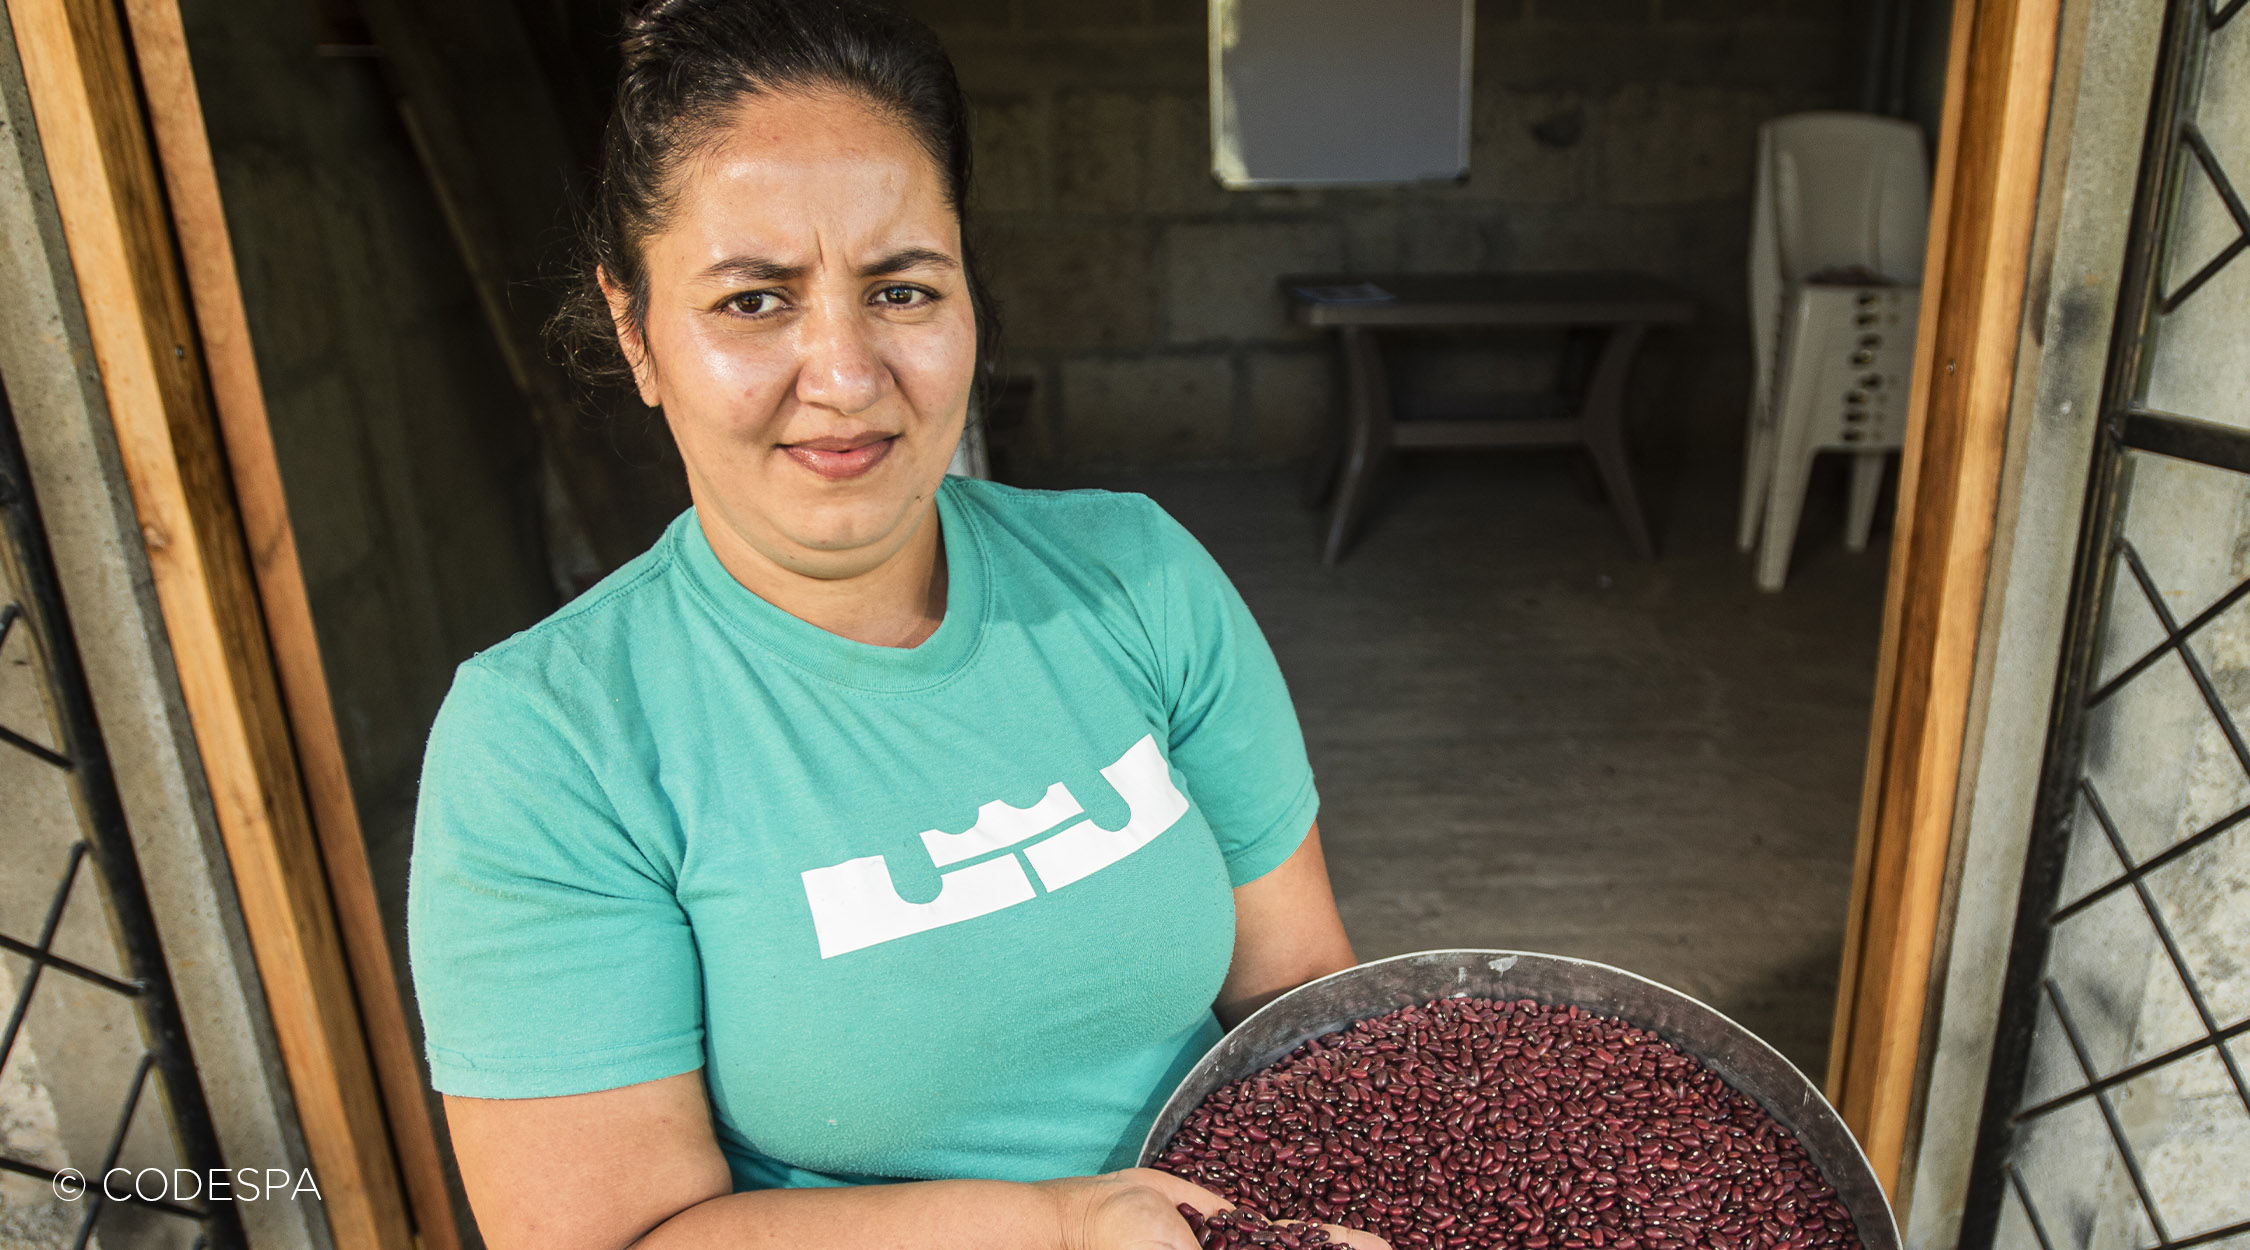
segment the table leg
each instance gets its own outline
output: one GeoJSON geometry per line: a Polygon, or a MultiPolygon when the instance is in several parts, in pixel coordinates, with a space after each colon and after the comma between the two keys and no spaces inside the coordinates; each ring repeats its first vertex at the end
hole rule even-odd
{"type": "MultiPolygon", "coordinates": [[[[1317,509],[1327,502],[1333,494],[1346,443],[1349,417],[1339,410],[1323,425],[1318,446],[1314,449],[1301,484],[1301,499],[1306,508],[1317,509]]],[[[1346,408],[1351,403],[1347,396],[1346,408]]]]}
{"type": "Polygon", "coordinates": [[[1340,330],[1347,377],[1346,426],[1342,443],[1342,465],[1329,515],[1322,560],[1331,565],[1339,560],[1365,510],[1376,476],[1391,445],[1392,416],[1387,381],[1374,331],[1363,327],[1345,327],[1340,330]]]}
{"type": "Polygon", "coordinates": [[[1321,444],[1312,451],[1312,459],[1305,467],[1305,481],[1298,483],[1298,491],[1308,508],[1319,508],[1336,492],[1336,471],[1343,467],[1343,444],[1345,440],[1345,425],[1349,419],[1340,412],[1321,431],[1321,444]]]}
{"type": "Polygon", "coordinates": [[[1648,330],[1644,324],[1628,323],[1615,326],[1607,337],[1588,383],[1581,419],[1583,437],[1632,548],[1642,559],[1655,559],[1654,544],[1632,479],[1624,436],[1625,396],[1633,360],[1648,330]]]}

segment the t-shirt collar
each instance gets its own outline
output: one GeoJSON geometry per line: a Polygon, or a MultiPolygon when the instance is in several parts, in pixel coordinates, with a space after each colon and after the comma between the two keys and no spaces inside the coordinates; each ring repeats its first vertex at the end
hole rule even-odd
{"type": "Polygon", "coordinates": [[[953,478],[947,477],[938,489],[936,511],[947,562],[948,585],[945,616],[938,629],[916,646],[907,648],[879,646],[844,638],[787,613],[741,585],[717,558],[692,507],[675,520],[667,536],[699,597],[737,633],[811,673],[854,688],[904,693],[940,684],[962,668],[977,649],[988,613],[988,568],[982,538],[953,478]]]}

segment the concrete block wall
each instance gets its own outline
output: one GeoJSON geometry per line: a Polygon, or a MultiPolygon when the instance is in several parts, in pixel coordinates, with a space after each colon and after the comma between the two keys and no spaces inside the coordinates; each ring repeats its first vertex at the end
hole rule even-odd
{"type": "MultiPolygon", "coordinates": [[[[1851,101],[1863,15],[1845,0],[1479,0],[1470,176],[1463,185],[1225,192],[1210,178],[1203,0],[900,0],[944,37],[973,104],[976,144],[975,240],[1005,320],[1005,369],[1037,378],[1035,417],[1018,450],[1023,459],[1060,465],[1264,461],[1303,454],[1332,415],[1338,385],[1328,344],[1287,322],[1276,278],[1286,272],[1631,267],[1676,280],[1703,301],[1704,322],[1675,340],[1669,386],[1689,402],[1665,405],[1711,442],[1737,439],[1749,362],[1742,293],[1755,127],[1768,116],[1851,101]]],[[[1550,344],[1487,341],[1416,370],[1441,391],[1552,370],[1550,344]]]]}
{"type": "Polygon", "coordinates": [[[185,0],[182,7],[305,579],[378,887],[403,971],[403,884],[415,786],[428,727],[459,660],[537,620],[555,605],[539,525],[537,436],[484,320],[459,253],[375,60],[318,56],[306,10],[289,0],[185,0]]]}

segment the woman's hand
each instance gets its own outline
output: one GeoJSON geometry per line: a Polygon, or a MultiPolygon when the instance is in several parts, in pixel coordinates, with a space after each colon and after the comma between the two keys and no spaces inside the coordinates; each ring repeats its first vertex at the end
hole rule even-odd
{"type": "MultiPolygon", "coordinates": [[[[1064,1250],[1198,1250],[1198,1242],[1177,1208],[1184,1203],[1208,1215],[1232,1208],[1232,1204],[1199,1186],[1155,1169],[1136,1168],[1094,1177],[1051,1182],[1064,1206],[1064,1250]]],[[[1334,1225],[1322,1225],[1334,1242],[1358,1250],[1391,1250],[1387,1243],[1375,1235],[1334,1225]]]]}
{"type": "Polygon", "coordinates": [[[1061,1206],[1063,1250],[1198,1250],[1197,1240],[1177,1208],[1184,1203],[1207,1213],[1230,1209],[1232,1204],[1205,1189],[1155,1169],[1135,1168],[1098,1176],[1050,1182],[1061,1206]]]}
{"type": "MultiPolygon", "coordinates": [[[[601,1093],[509,1100],[448,1097],[446,1103],[453,1144],[482,1236],[492,1250],[882,1250],[931,1245],[976,1245],[998,1250],[1200,1250],[1178,1207],[1182,1202],[1208,1214],[1230,1208],[1226,1200],[1178,1177],[1146,1168],[1037,1184],[965,1180],[732,1192],[729,1169],[718,1147],[700,1071],[601,1093]]],[[[1390,1250],[1371,1235],[1330,1229],[1332,1237],[1356,1250],[1390,1250]]]]}

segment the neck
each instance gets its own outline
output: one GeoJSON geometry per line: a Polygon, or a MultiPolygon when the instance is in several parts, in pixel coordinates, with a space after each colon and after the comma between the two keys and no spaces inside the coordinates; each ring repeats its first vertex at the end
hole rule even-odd
{"type": "Polygon", "coordinates": [[[789,614],[838,636],[870,645],[902,648],[916,646],[937,630],[945,614],[948,574],[934,498],[922,513],[906,543],[879,563],[865,570],[831,578],[794,570],[764,553],[711,512],[698,508],[698,522],[723,567],[745,588],[789,614]]]}

